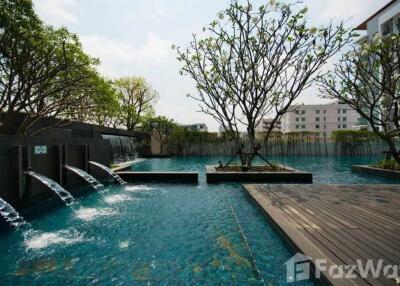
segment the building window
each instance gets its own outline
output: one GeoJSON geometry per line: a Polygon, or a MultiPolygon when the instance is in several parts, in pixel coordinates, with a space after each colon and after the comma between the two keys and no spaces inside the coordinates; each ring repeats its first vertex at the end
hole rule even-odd
{"type": "Polygon", "coordinates": [[[321,126],[317,124],[316,127],[316,129],[319,129],[320,127],[321,126]]]}
{"type": "Polygon", "coordinates": [[[347,127],[347,125],[345,124],[343,124],[343,128],[346,129],[347,127]]]}
{"type": "Polygon", "coordinates": [[[324,110],[324,114],[326,114],[326,110],[324,110]]]}
{"type": "Polygon", "coordinates": [[[340,114],[340,109],[338,109],[338,114],[340,114]]]}
{"type": "Polygon", "coordinates": [[[305,118],[303,116],[302,121],[303,122],[305,122],[305,118]]]}
{"type": "Polygon", "coordinates": [[[320,118],[318,117],[316,117],[316,121],[319,122],[320,120],[320,118]]]}
{"type": "Polygon", "coordinates": [[[296,125],[296,129],[299,129],[299,125],[296,125]]]}
{"type": "Polygon", "coordinates": [[[299,118],[296,118],[296,122],[299,122],[299,118]]]}
{"type": "Polygon", "coordinates": [[[343,109],[342,113],[344,114],[348,111],[346,109],[343,109]]]}
{"type": "Polygon", "coordinates": [[[316,114],[320,114],[320,110],[316,110],[316,114]]]}
{"type": "Polygon", "coordinates": [[[301,114],[305,114],[305,110],[303,110],[302,109],[301,114]]]}
{"type": "Polygon", "coordinates": [[[387,21],[381,25],[381,32],[383,36],[385,36],[391,33],[393,33],[393,19],[391,19],[387,21]]]}
{"type": "Polygon", "coordinates": [[[343,122],[346,122],[347,120],[346,116],[345,118],[344,116],[342,119],[343,122]]]}
{"type": "Polygon", "coordinates": [[[326,122],[326,117],[324,117],[324,122],[326,122]]]}
{"type": "Polygon", "coordinates": [[[302,129],[305,129],[307,127],[304,125],[302,125],[302,129]]]}
{"type": "Polygon", "coordinates": [[[338,129],[342,128],[341,127],[340,123],[339,125],[338,123],[338,129]]]}
{"type": "Polygon", "coordinates": [[[326,125],[324,123],[324,129],[326,129],[326,125]]]}
{"type": "Polygon", "coordinates": [[[342,121],[341,120],[340,116],[339,118],[338,116],[338,122],[342,121]]]}

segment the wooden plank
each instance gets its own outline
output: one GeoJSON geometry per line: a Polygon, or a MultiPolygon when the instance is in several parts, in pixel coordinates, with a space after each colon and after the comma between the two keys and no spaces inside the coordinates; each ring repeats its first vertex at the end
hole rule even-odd
{"type": "MultiPolygon", "coordinates": [[[[301,252],[310,257],[321,258],[327,258],[328,265],[354,265],[359,258],[364,262],[369,259],[376,261],[382,259],[384,265],[400,264],[400,244],[399,240],[400,232],[400,186],[396,185],[260,185],[244,185],[244,188],[286,238],[301,252]]],[[[371,277],[339,280],[330,278],[328,273],[322,272],[323,277],[332,285],[396,285],[395,281],[380,277],[376,279],[371,277]]]]}

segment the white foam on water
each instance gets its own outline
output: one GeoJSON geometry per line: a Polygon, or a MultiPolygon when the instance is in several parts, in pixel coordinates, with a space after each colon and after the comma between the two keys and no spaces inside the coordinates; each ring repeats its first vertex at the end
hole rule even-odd
{"type": "Polygon", "coordinates": [[[155,188],[144,185],[139,185],[131,186],[133,185],[129,185],[125,187],[125,191],[131,192],[144,191],[155,190],[155,188]]]}
{"type": "Polygon", "coordinates": [[[88,221],[96,219],[98,217],[104,216],[108,216],[116,214],[116,211],[110,208],[82,208],[76,211],[76,217],[82,220],[88,221]]]}
{"type": "Polygon", "coordinates": [[[122,241],[120,242],[119,243],[119,247],[120,249],[124,249],[128,248],[130,243],[128,242],[130,241],[122,241]]]}
{"type": "Polygon", "coordinates": [[[55,232],[49,232],[34,234],[30,238],[26,239],[24,243],[27,250],[32,249],[41,249],[57,244],[61,244],[68,245],[84,241],[84,237],[80,233],[75,230],[63,230],[55,232]]]}
{"type": "Polygon", "coordinates": [[[122,202],[126,201],[130,201],[134,200],[134,199],[127,195],[119,194],[115,195],[111,195],[104,198],[105,202],[109,204],[119,203],[122,202]]]}

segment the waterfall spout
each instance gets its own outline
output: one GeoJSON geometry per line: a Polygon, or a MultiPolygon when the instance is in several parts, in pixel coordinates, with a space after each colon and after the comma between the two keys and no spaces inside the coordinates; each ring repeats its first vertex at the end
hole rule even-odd
{"type": "Polygon", "coordinates": [[[0,215],[9,223],[13,226],[15,227],[19,227],[23,225],[26,225],[27,223],[12,206],[2,199],[0,197],[0,215]]]}
{"type": "Polygon", "coordinates": [[[89,163],[100,168],[104,171],[108,173],[115,181],[122,185],[128,184],[119,176],[119,175],[114,172],[109,168],[99,163],[93,161],[89,161],[89,163]]]}
{"type": "Polygon", "coordinates": [[[99,182],[92,176],[86,172],[78,168],[67,165],[64,166],[64,167],[69,170],[73,172],[82,178],[87,182],[96,190],[100,189],[101,188],[105,186],[99,182]]]}
{"type": "Polygon", "coordinates": [[[34,172],[30,171],[25,174],[32,176],[45,185],[57,194],[61,199],[61,200],[65,202],[67,206],[71,205],[74,201],[74,199],[72,195],[66,190],[64,188],[54,181],[44,176],[34,172]]]}

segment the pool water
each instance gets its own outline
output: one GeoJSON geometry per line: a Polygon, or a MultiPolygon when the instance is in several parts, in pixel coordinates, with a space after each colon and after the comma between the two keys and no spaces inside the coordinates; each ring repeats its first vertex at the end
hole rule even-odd
{"type": "MultiPolygon", "coordinates": [[[[144,160],[132,166],[133,170],[150,171],[159,170],[180,171],[200,171],[200,183],[196,185],[169,185],[157,184],[120,186],[112,185],[99,192],[93,191],[84,196],[76,198],[77,202],[71,207],[60,205],[56,199],[45,202],[22,214],[31,224],[31,230],[2,230],[0,237],[0,285],[212,285],[286,285],[286,269],[284,264],[294,253],[287,246],[265,217],[241,188],[240,184],[206,185],[203,165],[216,163],[220,157],[193,157],[188,158],[154,159],[144,160]]],[[[272,159],[303,170],[313,171],[316,183],[399,183],[382,178],[350,174],[349,165],[372,162],[377,158],[299,158],[272,159]]],[[[313,285],[310,280],[296,285],[313,285]]]]}

